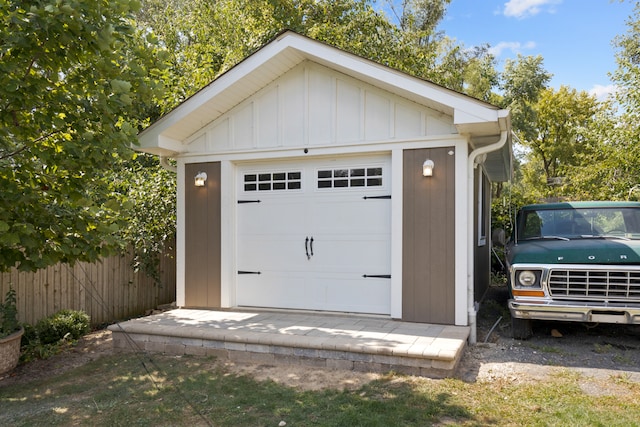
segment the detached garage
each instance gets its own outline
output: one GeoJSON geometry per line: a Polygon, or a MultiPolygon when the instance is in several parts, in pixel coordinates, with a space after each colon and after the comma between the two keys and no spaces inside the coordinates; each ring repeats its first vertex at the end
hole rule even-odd
{"type": "Polygon", "coordinates": [[[139,150],[176,159],[178,180],[177,306],[209,308],[257,308],[369,314],[417,322],[475,326],[475,308],[489,282],[490,248],[490,183],[510,179],[511,146],[509,112],[288,31],[283,33],[146,129],[140,136],[139,150]]]}

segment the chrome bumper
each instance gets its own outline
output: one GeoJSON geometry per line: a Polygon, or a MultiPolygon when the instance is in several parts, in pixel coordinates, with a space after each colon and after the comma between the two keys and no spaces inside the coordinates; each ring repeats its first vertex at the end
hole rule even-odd
{"type": "Polygon", "coordinates": [[[622,304],[608,304],[553,302],[516,301],[512,299],[508,301],[509,309],[513,318],[528,319],[549,320],[583,322],[606,323],[633,324],[640,324],[640,305],[629,306],[622,304]]]}

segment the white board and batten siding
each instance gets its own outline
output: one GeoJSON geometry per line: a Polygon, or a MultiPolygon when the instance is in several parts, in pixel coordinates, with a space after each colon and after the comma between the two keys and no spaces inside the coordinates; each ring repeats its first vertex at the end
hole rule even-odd
{"type": "Polygon", "coordinates": [[[303,147],[332,147],[414,139],[432,135],[451,135],[457,133],[450,117],[443,114],[314,63],[307,61],[297,66],[263,89],[204,127],[185,141],[185,153],[223,153],[240,152],[259,149],[291,149],[303,147]]]}

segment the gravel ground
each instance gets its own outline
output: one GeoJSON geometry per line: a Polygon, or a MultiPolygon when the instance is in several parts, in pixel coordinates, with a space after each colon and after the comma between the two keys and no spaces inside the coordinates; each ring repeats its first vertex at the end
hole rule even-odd
{"type": "Polygon", "coordinates": [[[640,382],[640,326],[608,324],[587,324],[571,322],[533,322],[534,334],[529,340],[515,340],[511,338],[510,316],[507,307],[508,292],[506,286],[491,288],[481,307],[478,320],[478,345],[469,347],[459,369],[459,376],[466,381],[487,380],[499,378],[507,378],[515,381],[542,380],[561,371],[574,371],[594,380],[606,380],[617,377],[623,377],[631,381],[640,382]]]}

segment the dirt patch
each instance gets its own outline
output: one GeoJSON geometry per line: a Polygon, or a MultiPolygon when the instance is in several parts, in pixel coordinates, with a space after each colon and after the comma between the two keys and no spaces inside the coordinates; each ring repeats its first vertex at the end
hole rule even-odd
{"type": "MultiPolygon", "coordinates": [[[[458,377],[466,382],[503,381],[517,383],[541,381],[556,375],[578,375],[581,389],[586,393],[594,395],[617,395],[625,390],[618,383],[630,381],[640,383],[640,326],[616,325],[587,325],[576,323],[550,322],[539,322],[534,324],[534,335],[530,340],[520,341],[511,339],[510,320],[506,306],[506,287],[496,287],[491,289],[481,308],[478,318],[478,344],[467,348],[458,370],[458,377]]],[[[305,390],[316,390],[329,388],[354,390],[375,379],[380,378],[380,374],[291,366],[271,366],[236,363],[221,360],[217,362],[222,364],[233,373],[252,376],[258,380],[270,379],[278,383],[305,390]]],[[[13,372],[0,377],[0,387],[18,383],[24,383],[53,376],[82,365],[90,361],[113,353],[110,330],[101,330],[87,335],[81,339],[75,347],[46,360],[38,360],[18,366],[13,372]]]]}
{"type": "Polygon", "coordinates": [[[342,370],[324,369],[317,369],[300,366],[270,366],[262,365],[240,364],[228,362],[223,364],[229,369],[235,373],[243,375],[248,375],[259,381],[270,380],[280,384],[299,389],[312,391],[326,389],[355,390],[369,382],[381,377],[381,374],[342,370]]]}
{"type": "Polygon", "coordinates": [[[113,354],[113,347],[111,337],[111,332],[105,329],[93,332],[84,336],[73,346],[68,348],[61,353],[44,360],[39,359],[27,363],[21,364],[11,372],[0,375],[0,387],[18,383],[24,383],[51,377],[65,372],[76,367],[78,367],[98,358],[108,355],[113,354]]]}

